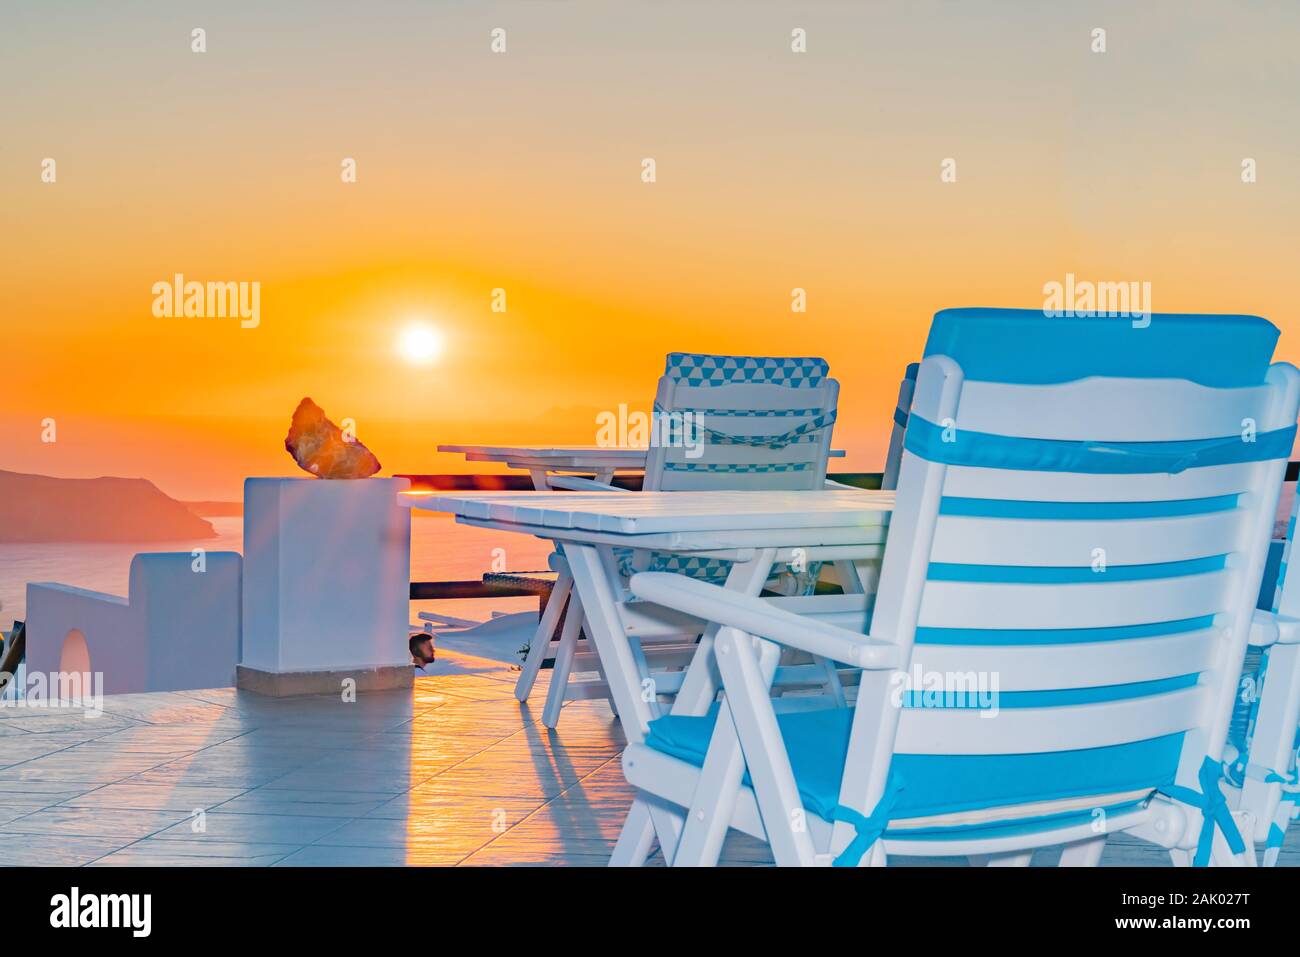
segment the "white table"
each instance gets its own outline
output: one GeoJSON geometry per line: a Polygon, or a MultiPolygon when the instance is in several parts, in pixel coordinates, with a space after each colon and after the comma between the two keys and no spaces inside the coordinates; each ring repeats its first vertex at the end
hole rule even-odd
{"type": "MultiPolygon", "coordinates": [[[[592,445],[506,445],[444,444],[437,447],[437,451],[463,454],[469,462],[496,462],[529,472],[535,487],[540,490],[550,488],[547,478],[550,474],[577,473],[594,473],[596,482],[608,484],[617,471],[644,471],[648,450],[643,448],[604,447],[592,445]]],[[[844,457],[844,450],[831,450],[830,457],[844,457]]]]}
{"type": "MultiPolygon", "coordinates": [[[[733,563],[725,588],[757,596],[776,562],[828,560],[866,562],[881,556],[894,493],[862,490],[784,491],[641,492],[636,494],[549,492],[444,493],[409,498],[412,507],[453,513],[461,523],[543,537],[561,543],[613,700],[629,742],[643,742],[649,722],[661,714],[652,683],[633,637],[653,635],[657,627],[668,633],[680,632],[684,623],[655,616],[656,606],[630,602],[612,550],[619,546],[727,559],[733,563]]],[[[637,803],[633,807],[614,859],[631,859],[648,846],[655,833],[663,846],[676,848],[682,840],[684,817],[673,810],[637,803]]],[[[711,665],[715,627],[705,629],[672,707],[673,713],[703,714],[717,696],[716,667],[711,665]]],[[[695,841],[720,843],[727,822],[708,821],[695,841]]]]}

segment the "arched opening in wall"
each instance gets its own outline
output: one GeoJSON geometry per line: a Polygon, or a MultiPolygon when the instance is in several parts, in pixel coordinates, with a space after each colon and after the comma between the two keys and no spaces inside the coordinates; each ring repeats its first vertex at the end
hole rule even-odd
{"type": "Polygon", "coordinates": [[[78,629],[70,629],[63,640],[57,677],[58,687],[58,698],[62,701],[82,701],[92,698],[92,686],[91,663],[88,646],[83,632],[78,629]]]}

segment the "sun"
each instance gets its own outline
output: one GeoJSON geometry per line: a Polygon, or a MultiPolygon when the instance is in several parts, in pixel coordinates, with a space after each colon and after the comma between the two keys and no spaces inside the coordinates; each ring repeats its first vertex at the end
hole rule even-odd
{"type": "Polygon", "coordinates": [[[398,354],[407,362],[413,365],[428,365],[437,361],[443,353],[444,341],[442,334],[437,328],[426,323],[412,323],[402,330],[397,345],[398,354]]]}

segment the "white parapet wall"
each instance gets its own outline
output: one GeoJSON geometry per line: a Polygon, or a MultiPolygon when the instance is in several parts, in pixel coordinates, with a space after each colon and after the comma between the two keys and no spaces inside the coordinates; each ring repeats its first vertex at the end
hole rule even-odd
{"type": "Polygon", "coordinates": [[[32,583],[27,586],[26,674],[46,676],[86,672],[102,675],[102,692],[108,694],[229,687],[234,680],[241,633],[241,557],[237,552],[138,553],[132,560],[126,598],[55,583],[32,583]]]}
{"type": "Polygon", "coordinates": [[[245,481],[244,520],[243,642],[239,686],[269,694],[337,693],[349,678],[358,691],[410,686],[413,674],[408,647],[410,568],[410,510],[399,503],[399,495],[410,487],[408,479],[386,478],[329,481],[309,478],[250,478],[245,481]]]}

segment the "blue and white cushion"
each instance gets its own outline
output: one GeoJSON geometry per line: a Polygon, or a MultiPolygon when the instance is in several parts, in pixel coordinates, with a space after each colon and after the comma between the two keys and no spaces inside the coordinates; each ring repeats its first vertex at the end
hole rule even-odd
{"type": "Polygon", "coordinates": [[[817,386],[828,376],[829,367],[825,360],[814,357],[762,357],[730,356],[688,353],[672,353],[667,356],[666,375],[692,386],[717,386],[741,383],[766,383],[794,387],[817,386]]]}
{"type": "MultiPolygon", "coordinates": [[[[703,473],[713,475],[783,475],[814,470],[814,462],[770,462],[764,451],[820,441],[822,432],[833,425],[837,413],[820,407],[771,409],[681,408],[666,410],[655,403],[655,417],[668,416],[665,436],[670,443],[680,438],[674,430],[681,427],[680,415],[689,414],[704,424],[701,435],[706,445],[749,446],[755,450],[752,462],[667,461],[662,465],[666,472],[703,473]],[[775,423],[769,435],[735,435],[725,427],[727,418],[749,419],[766,416],[776,420],[799,417],[807,420],[793,428],[775,423]]],[[[742,384],[765,384],[785,387],[815,389],[824,384],[830,372],[827,361],[817,357],[777,357],[735,356],[672,352],[666,359],[665,376],[692,387],[719,387],[742,384]]],[[[653,552],[647,570],[673,572],[715,584],[724,584],[732,563],[720,559],[702,558],[653,552]]],[[[816,568],[798,572],[782,572],[781,591],[798,594],[810,591],[816,580],[816,568]]],[[[634,573],[632,550],[617,548],[620,569],[625,576],[634,573]]]]}

